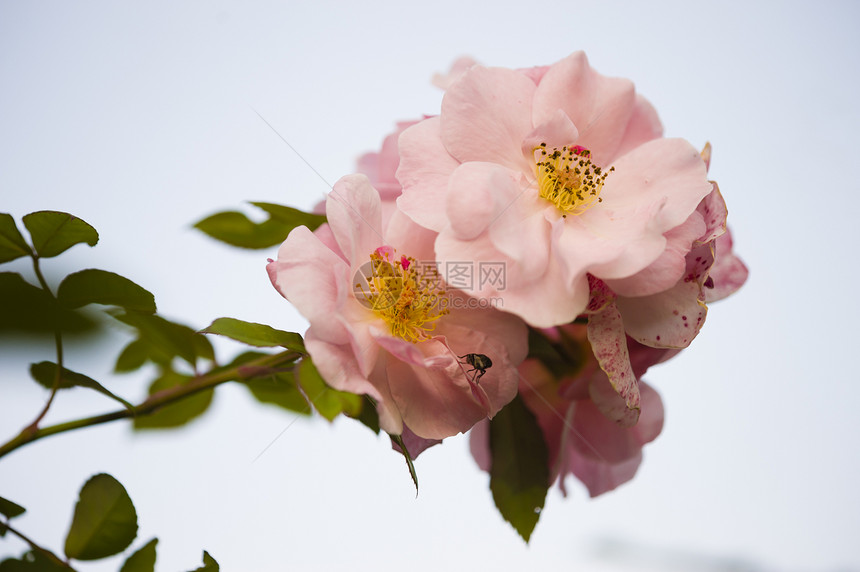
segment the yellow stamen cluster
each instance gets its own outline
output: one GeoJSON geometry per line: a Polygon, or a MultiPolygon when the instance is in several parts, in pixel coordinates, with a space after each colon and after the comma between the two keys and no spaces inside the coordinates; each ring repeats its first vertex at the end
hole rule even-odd
{"type": "Polygon", "coordinates": [[[579,215],[603,200],[599,196],[605,180],[614,167],[605,170],[591,162],[590,151],[579,146],[555,148],[548,152],[545,142],[535,148],[538,183],[540,196],[555,204],[565,217],[569,214],[579,215]]]}
{"type": "Polygon", "coordinates": [[[367,290],[364,289],[365,284],[355,283],[355,290],[357,298],[384,320],[389,325],[391,334],[396,337],[415,343],[428,339],[435,328],[437,320],[448,313],[446,293],[435,269],[420,268],[414,259],[403,256],[398,260],[393,260],[393,249],[386,251],[379,249],[370,255],[370,262],[362,267],[361,273],[366,282],[367,290]],[[420,275],[418,271],[423,271],[425,275],[420,275]]]}

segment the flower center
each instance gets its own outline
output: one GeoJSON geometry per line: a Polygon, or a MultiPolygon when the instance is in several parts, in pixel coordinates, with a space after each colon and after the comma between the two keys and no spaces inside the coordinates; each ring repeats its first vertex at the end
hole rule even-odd
{"type": "Polygon", "coordinates": [[[439,318],[448,313],[446,293],[435,265],[419,265],[414,258],[403,256],[396,260],[394,248],[383,246],[371,253],[370,260],[360,268],[355,277],[355,296],[362,304],[371,309],[388,324],[392,335],[414,343],[428,339],[439,318]]]}
{"type": "Polygon", "coordinates": [[[554,148],[548,152],[546,143],[542,143],[534,149],[535,155],[540,196],[555,204],[565,218],[568,214],[579,215],[603,200],[599,196],[607,176],[615,169],[604,170],[592,162],[590,151],[580,146],[554,148]]]}

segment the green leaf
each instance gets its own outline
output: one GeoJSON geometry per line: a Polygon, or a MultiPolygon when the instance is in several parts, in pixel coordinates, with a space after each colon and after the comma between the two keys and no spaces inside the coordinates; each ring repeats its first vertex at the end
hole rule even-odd
{"type": "Polygon", "coordinates": [[[210,343],[206,337],[185,326],[167,320],[157,315],[146,314],[130,311],[122,314],[113,314],[116,319],[137,329],[141,340],[148,345],[150,358],[157,363],[168,364],[175,357],[179,357],[194,366],[198,357],[210,360],[214,360],[214,352],[210,343]]]}
{"type": "Polygon", "coordinates": [[[72,523],[65,541],[65,553],[67,557],[82,560],[94,560],[107,557],[121,552],[129,546],[136,536],[138,528],[136,511],[130,498],[123,486],[114,478],[107,474],[98,474],[91,478],[82,488],[75,509],[72,523]]]}
{"type": "Polygon", "coordinates": [[[287,206],[264,202],[251,202],[251,204],[265,211],[271,215],[271,218],[282,222],[288,225],[291,229],[300,226],[307,226],[311,232],[327,221],[326,216],[321,214],[309,213],[287,206]]]}
{"type": "Polygon", "coordinates": [[[416,489],[416,498],[418,494],[418,482],[417,473],[413,464],[413,460],[400,435],[393,435],[389,434],[389,436],[394,443],[400,448],[401,453],[406,461],[407,467],[416,489]]]}
{"type": "Polygon", "coordinates": [[[341,413],[354,417],[360,413],[362,396],[333,389],[327,385],[310,359],[305,357],[298,365],[298,381],[305,395],[311,402],[319,413],[328,420],[332,421],[341,413]]]}
{"type": "Polygon", "coordinates": [[[4,515],[8,519],[14,518],[24,513],[26,510],[25,508],[7,499],[0,497],[0,514],[4,515]]]}
{"type": "Polygon", "coordinates": [[[254,205],[269,213],[269,218],[261,223],[254,222],[241,212],[227,211],[214,214],[193,225],[211,237],[234,246],[252,249],[268,248],[282,243],[293,229],[298,226],[307,226],[313,230],[325,221],[325,216],[307,213],[288,207],[267,203],[255,202],[254,205]]]}
{"type": "Polygon", "coordinates": [[[302,338],[299,334],[280,330],[262,324],[242,321],[237,319],[225,317],[214,320],[211,325],[199,332],[204,333],[222,335],[249,345],[260,347],[272,347],[279,346],[299,352],[306,353],[302,338]]]}
{"type": "Polygon", "coordinates": [[[146,362],[150,355],[149,347],[144,341],[137,339],[129,343],[123,350],[118,357],[115,366],[114,371],[118,373],[135,371],[143,366],[146,362]]]}
{"type": "Polygon", "coordinates": [[[538,521],[549,486],[548,450],[541,430],[534,416],[518,395],[514,400],[500,411],[490,422],[490,449],[492,457],[490,486],[496,506],[502,515],[527,542],[538,521]]]}
{"type": "Polygon", "coordinates": [[[77,308],[92,303],[120,306],[128,310],[134,310],[146,313],[156,313],[156,307],[153,295],[146,290],[125,277],[111,272],[95,269],[87,269],[67,276],[59,286],[57,297],[61,305],[67,308],[77,308]]]}
{"type": "MultiPolygon", "coordinates": [[[[149,415],[139,415],[133,419],[133,425],[136,430],[147,429],[165,429],[183,426],[204,413],[210,407],[215,390],[209,389],[188,396],[174,403],[168,404],[149,415]]],[[[149,395],[188,383],[193,378],[171,371],[167,371],[152,383],[149,389],[149,395]]]]}
{"type": "Polygon", "coordinates": [[[210,556],[208,552],[204,551],[203,554],[203,566],[196,569],[191,572],[219,572],[220,568],[218,564],[215,559],[210,556]]]}
{"type": "Polygon", "coordinates": [[[0,213],[0,263],[12,261],[20,257],[31,255],[31,250],[21,234],[12,216],[6,213],[0,213]]]}
{"type": "Polygon", "coordinates": [[[24,216],[23,221],[31,236],[36,253],[43,258],[57,256],[69,248],[79,243],[85,243],[93,247],[98,241],[98,233],[93,227],[81,219],[65,212],[49,211],[39,211],[24,216]]]}
{"type": "Polygon", "coordinates": [[[246,387],[256,400],[262,403],[272,404],[303,415],[310,415],[311,407],[297,385],[292,371],[293,365],[286,364],[276,367],[257,367],[244,364],[273,354],[250,351],[238,355],[231,363],[212,371],[216,372],[238,368],[239,372],[236,380],[246,387]]]}
{"type": "Polygon", "coordinates": [[[154,572],[156,559],[156,546],[158,542],[158,538],[154,538],[145,545],[139,549],[126,560],[119,572],[154,572]]]}
{"type": "Polygon", "coordinates": [[[356,416],[349,416],[359,421],[375,433],[378,434],[380,430],[379,419],[375,404],[371,398],[365,395],[362,401],[360,413],[356,416]]]}
{"type": "MultiPolygon", "coordinates": [[[[64,367],[62,373],[58,389],[68,389],[74,387],[85,387],[95,390],[120,403],[128,409],[133,411],[133,407],[129,402],[114,394],[95,380],[85,375],[70,370],[64,367]]],[[[39,384],[48,389],[52,389],[54,385],[57,373],[57,364],[48,361],[44,361],[30,365],[30,374],[39,384]]]]}
{"type": "Polygon", "coordinates": [[[28,283],[20,274],[11,272],[0,272],[0,332],[53,332],[58,325],[63,332],[81,332],[94,329],[97,324],[79,312],[60,307],[52,296],[40,288],[28,283]]]}

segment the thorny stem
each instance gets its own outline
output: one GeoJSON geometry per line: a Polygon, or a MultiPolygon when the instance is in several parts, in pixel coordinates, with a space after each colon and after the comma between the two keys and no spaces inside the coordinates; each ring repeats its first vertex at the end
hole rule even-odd
{"type": "Polygon", "coordinates": [[[285,351],[280,353],[267,355],[233,368],[216,370],[193,378],[186,384],[169,388],[150,395],[146,400],[130,409],[121,409],[116,411],[57,424],[43,428],[26,427],[21,433],[0,447],[0,458],[22,446],[45,437],[73,430],[97,425],[121,419],[151,414],[160,408],[202,391],[213,388],[223,383],[238,379],[248,379],[270,373],[271,368],[295,361],[304,355],[300,352],[292,351],[285,351]]]}

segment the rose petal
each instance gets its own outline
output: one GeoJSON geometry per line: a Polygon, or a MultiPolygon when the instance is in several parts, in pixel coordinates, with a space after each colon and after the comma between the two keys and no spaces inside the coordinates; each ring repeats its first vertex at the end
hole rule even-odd
{"type": "Polygon", "coordinates": [[[710,302],[722,299],[737,291],[747,280],[749,272],[744,263],[733,253],[731,232],[728,232],[716,239],[715,250],[715,261],[709,273],[713,287],[704,289],[706,301],[710,302]]]}
{"type": "Polygon", "coordinates": [[[397,178],[403,186],[403,191],[396,201],[399,208],[420,225],[438,232],[448,224],[444,209],[440,207],[445,204],[449,177],[460,163],[450,155],[442,143],[439,117],[434,117],[423,121],[405,130],[399,139],[400,151],[400,164],[397,171],[397,178]]]}
{"type": "Polygon", "coordinates": [[[379,196],[365,175],[358,174],[342,177],[334,186],[327,200],[326,207],[327,219],[338,244],[353,266],[357,266],[367,261],[370,254],[378,247],[384,244],[382,229],[381,209],[379,196]]]}
{"type": "Polygon", "coordinates": [[[434,74],[431,81],[433,85],[443,90],[446,90],[469,69],[473,66],[477,65],[477,61],[468,56],[462,56],[455,60],[447,74],[434,74]]]}
{"type": "Polygon", "coordinates": [[[537,125],[545,122],[559,110],[564,111],[577,127],[580,136],[576,143],[592,151],[592,155],[599,164],[605,164],[615,157],[634,109],[635,91],[632,82],[626,79],[606,77],[598,73],[589,66],[587,58],[583,52],[577,52],[550,67],[541,80],[534,95],[533,121],[537,125]]]}
{"type": "Polygon", "coordinates": [[[317,325],[317,334],[323,339],[332,343],[347,343],[348,334],[339,322],[328,319],[347,300],[343,284],[350,284],[349,267],[341,258],[329,249],[306,227],[301,226],[294,229],[279,249],[277,261],[270,262],[267,266],[267,271],[274,287],[310,322],[317,325]]]}
{"type": "Polygon", "coordinates": [[[607,177],[601,196],[604,200],[600,205],[585,212],[577,218],[596,236],[607,236],[620,247],[620,251],[610,262],[590,268],[590,272],[601,279],[615,279],[628,277],[648,266],[663,252],[666,242],[664,234],[685,222],[703,198],[713,190],[705,175],[704,164],[695,149],[688,142],[678,139],[658,139],[645,144],[624,156],[615,163],[616,170],[607,177]]]}
{"type": "Polygon", "coordinates": [[[574,474],[587,488],[589,492],[589,496],[593,498],[602,494],[608,492],[629,481],[634,477],[642,460],[642,453],[625,461],[615,464],[610,464],[581,454],[571,450],[568,461],[568,470],[574,474]]]}
{"type": "Polygon", "coordinates": [[[531,109],[532,97],[536,88],[533,82],[518,72],[508,69],[473,66],[463,76],[450,86],[443,99],[441,109],[441,135],[443,143],[450,154],[461,162],[474,161],[492,162],[521,172],[528,164],[521,152],[522,141],[533,128],[531,109]]]}
{"type": "Polygon", "coordinates": [[[616,156],[620,156],[651,140],[663,137],[663,127],[655,109],[641,94],[636,94],[633,112],[627,125],[622,139],[616,152],[616,156]]]}
{"type": "Polygon", "coordinates": [[[683,224],[665,233],[666,247],[662,254],[651,264],[630,277],[613,280],[607,280],[607,284],[620,296],[630,297],[635,296],[648,296],[668,289],[675,285],[684,275],[686,268],[686,256],[690,250],[695,240],[705,232],[705,224],[700,213],[695,210],[683,224]]]}
{"type": "Polygon", "coordinates": [[[723,235],[726,231],[727,207],[716,182],[711,181],[713,191],[706,197],[705,197],[697,208],[706,226],[704,231],[697,241],[698,245],[710,242],[723,235]]]}
{"type": "Polygon", "coordinates": [[[606,374],[613,389],[623,400],[623,407],[607,407],[605,412],[612,420],[628,427],[638,419],[640,404],[640,395],[637,381],[631,368],[626,341],[625,324],[618,307],[609,304],[602,312],[589,315],[587,331],[593,353],[601,368],[606,374]]]}
{"type": "Polygon", "coordinates": [[[704,323],[708,310],[704,302],[703,283],[713,262],[713,256],[709,245],[703,245],[692,250],[686,257],[687,265],[684,278],[677,283],[673,288],[651,296],[624,298],[620,297],[616,303],[624,317],[624,326],[628,334],[637,341],[648,346],[662,348],[683,348],[688,346],[698,333],[704,323]]]}

